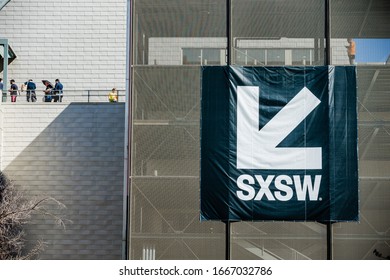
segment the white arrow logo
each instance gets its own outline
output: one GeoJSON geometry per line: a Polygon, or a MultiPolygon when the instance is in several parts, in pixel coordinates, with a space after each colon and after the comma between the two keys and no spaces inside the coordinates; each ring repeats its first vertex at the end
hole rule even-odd
{"type": "Polygon", "coordinates": [[[253,86],[237,86],[237,169],[269,169],[273,170],[278,169],[322,169],[322,149],[319,147],[276,147],[320,104],[320,100],[307,88],[305,87],[283,108],[259,131],[259,87],[253,86]]]}

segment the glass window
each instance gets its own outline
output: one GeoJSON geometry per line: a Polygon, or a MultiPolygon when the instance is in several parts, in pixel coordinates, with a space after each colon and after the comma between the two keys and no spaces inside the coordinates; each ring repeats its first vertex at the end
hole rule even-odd
{"type": "Polygon", "coordinates": [[[270,49],[268,50],[267,51],[267,60],[266,64],[269,65],[286,65],[285,58],[285,50],[277,49],[270,49]]]}
{"type": "Polygon", "coordinates": [[[202,64],[202,60],[201,49],[191,49],[185,48],[187,49],[183,49],[183,64],[186,65],[198,65],[202,64]]]}
{"type": "Polygon", "coordinates": [[[237,64],[242,65],[264,65],[266,64],[265,51],[264,49],[236,49],[235,52],[236,60],[237,64]]]}
{"type": "MultiPolygon", "coordinates": [[[[225,64],[223,60],[222,62],[221,59],[222,50],[218,49],[203,49],[202,52],[202,65],[220,65],[225,64]]],[[[222,56],[222,57],[224,61],[224,56],[222,56]]]]}
{"type": "Polygon", "coordinates": [[[292,49],[292,65],[312,65],[312,50],[308,49],[292,49]]]}
{"type": "Polygon", "coordinates": [[[198,49],[184,48],[183,51],[183,64],[186,65],[221,65],[225,64],[225,56],[226,50],[224,49],[212,49],[208,48],[202,49],[198,49]]]}

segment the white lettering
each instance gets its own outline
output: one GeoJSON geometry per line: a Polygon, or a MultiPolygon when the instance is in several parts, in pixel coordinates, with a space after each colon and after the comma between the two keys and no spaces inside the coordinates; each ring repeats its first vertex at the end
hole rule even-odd
{"type": "Polygon", "coordinates": [[[313,187],[311,176],[309,175],[305,175],[304,177],[303,184],[301,184],[301,181],[300,176],[296,175],[293,176],[297,196],[297,200],[302,200],[303,202],[306,198],[307,191],[308,192],[310,201],[317,201],[318,197],[321,179],[322,175],[316,175],[314,181],[314,185],[313,187]]]}
{"type": "Polygon", "coordinates": [[[255,184],[255,182],[252,176],[243,174],[245,175],[243,175],[239,176],[237,180],[237,187],[243,191],[237,191],[237,195],[239,199],[246,201],[251,200],[254,198],[255,194],[255,189],[249,184],[255,184]],[[246,181],[248,182],[248,184],[243,182],[246,181]]]}
{"type": "Polygon", "coordinates": [[[294,198],[294,188],[296,195],[296,201],[305,201],[308,195],[309,201],[317,201],[322,198],[318,198],[321,182],[321,175],[303,175],[303,183],[300,175],[294,175],[290,176],[286,175],[280,175],[275,177],[275,175],[268,175],[265,179],[260,175],[254,175],[255,179],[250,174],[242,174],[237,179],[237,186],[240,190],[236,192],[238,198],[244,201],[248,201],[252,200],[259,201],[264,198],[270,201],[288,201],[294,198]],[[257,180],[259,187],[256,195],[256,189],[255,184],[257,180]],[[273,182],[274,188],[270,188],[273,182]],[[313,180],[313,176],[314,176],[314,183],[313,180]]]}
{"type": "Polygon", "coordinates": [[[280,191],[276,191],[275,194],[276,199],[280,201],[290,201],[293,196],[293,192],[290,186],[288,185],[292,185],[293,181],[292,180],[289,176],[285,175],[279,175],[275,180],[275,187],[280,191]],[[283,196],[282,192],[286,193],[283,196]],[[284,181],[287,184],[283,184],[284,181]]]}
{"type": "Polygon", "coordinates": [[[261,200],[264,194],[266,196],[268,200],[275,200],[270,190],[269,189],[270,184],[271,184],[274,177],[275,177],[274,175],[268,176],[267,177],[265,181],[261,175],[255,175],[255,177],[258,182],[260,186],[260,189],[258,193],[255,198],[255,200],[261,200]]]}

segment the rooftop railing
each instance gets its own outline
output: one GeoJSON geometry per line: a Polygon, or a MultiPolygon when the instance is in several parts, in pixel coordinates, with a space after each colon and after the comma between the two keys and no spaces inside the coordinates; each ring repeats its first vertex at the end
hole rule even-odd
{"type": "MultiPolygon", "coordinates": [[[[64,90],[62,96],[62,103],[70,103],[74,102],[83,103],[98,103],[109,102],[108,95],[111,90],[109,89],[104,90],[98,89],[90,89],[86,90],[64,90]]],[[[36,103],[55,103],[56,95],[47,95],[41,90],[35,90],[36,98],[36,103]],[[51,101],[47,102],[45,97],[51,97],[51,101]]],[[[16,103],[21,104],[25,103],[31,103],[31,97],[29,98],[29,102],[27,100],[27,91],[19,91],[16,98],[16,103]]],[[[118,98],[118,102],[126,102],[126,93],[124,89],[119,89],[121,90],[117,90],[118,98]]],[[[2,102],[11,103],[11,96],[8,90],[3,90],[2,98],[2,102]]],[[[60,102],[59,100],[56,102],[60,102]]]]}

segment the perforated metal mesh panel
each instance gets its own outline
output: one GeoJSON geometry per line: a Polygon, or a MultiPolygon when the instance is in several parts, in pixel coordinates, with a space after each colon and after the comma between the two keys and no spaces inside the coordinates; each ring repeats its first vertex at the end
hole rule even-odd
{"type": "Polygon", "coordinates": [[[224,63],[226,44],[225,34],[226,26],[226,12],[225,1],[167,1],[143,0],[134,2],[135,38],[135,61],[133,85],[134,106],[133,111],[134,124],[132,153],[133,171],[131,209],[131,245],[130,258],[135,259],[151,258],[162,259],[222,259],[224,255],[224,227],[222,223],[209,222],[199,223],[200,192],[199,185],[200,129],[200,65],[213,63],[219,65],[224,63]],[[145,251],[154,252],[145,257],[145,251]]]}
{"type": "MultiPolygon", "coordinates": [[[[332,43],[342,39],[343,45],[348,45],[345,38],[354,38],[356,45],[357,78],[358,84],[358,115],[359,155],[360,223],[342,223],[334,226],[334,258],[339,259],[379,259],[373,253],[374,249],[378,251],[385,257],[390,255],[390,247],[389,243],[390,233],[390,111],[390,66],[386,63],[386,59],[390,53],[390,46],[384,48],[372,38],[390,40],[390,2],[379,0],[360,0],[351,2],[347,1],[332,1],[332,43]],[[381,62],[365,59],[369,53],[382,52],[387,54],[381,62]],[[358,45],[365,41],[373,42],[368,49],[358,45]]],[[[340,55],[346,55],[345,49],[340,52],[334,46],[333,51],[333,57],[340,55]]]]}
{"type": "MultiPolygon", "coordinates": [[[[325,0],[231,0],[231,46],[227,47],[226,30],[226,0],[133,0],[134,47],[133,84],[133,123],[130,218],[130,259],[223,259],[225,250],[225,228],[223,222],[199,222],[200,92],[200,65],[226,65],[226,50],[229,49],[233,64],[253,66],[270,65],[323,65],[325,55],[325,0]]],[[[390,76],[388,65],[358,65],[360,182],[361,223],[334,224],[334,258],[339,259],[375,259],[372,250],[377,249],[389,255],[390,219],[389,153],[390,135],[390,94],[389,90],[390,76]]],[[[326,259],[326,229],[324,225],[313,223],[287,223],[279,222],[257,223],[241,222],[232,224],[232,259],[326,259]]],[[[346,38],[389,38],[389,4],[386,0],[333,1],[331,2],[332,38],[331,45],[332,63],[338,65],[349,64],[345,49],[346,38]]]]}

